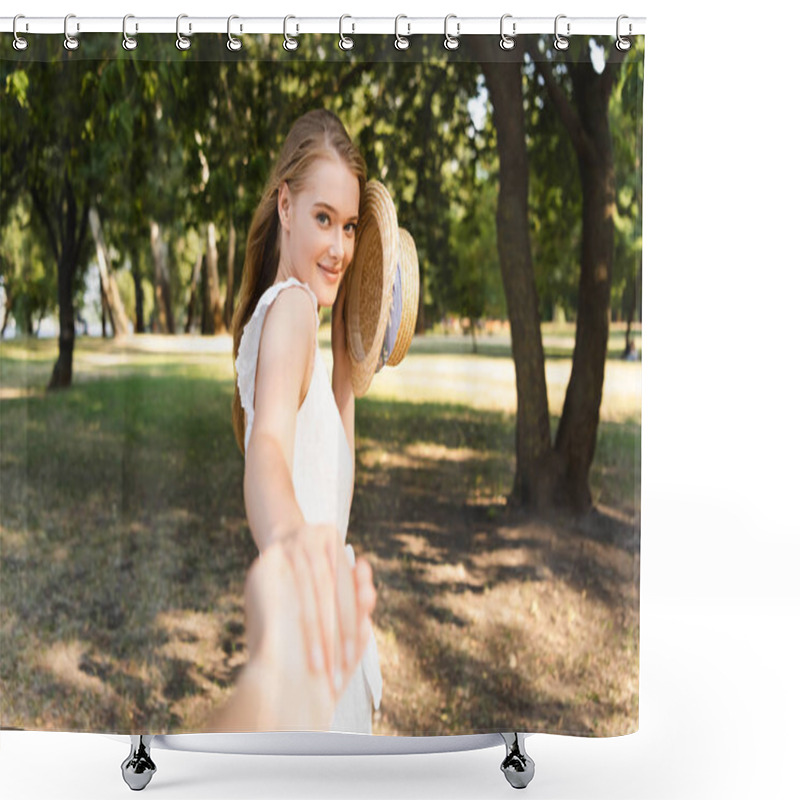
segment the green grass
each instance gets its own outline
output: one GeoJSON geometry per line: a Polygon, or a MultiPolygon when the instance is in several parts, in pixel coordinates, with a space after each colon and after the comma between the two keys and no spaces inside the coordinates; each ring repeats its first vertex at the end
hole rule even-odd
{"type": "MultiPolygon", "coordinates": [[[[0,555],[2,566],[0,601],[0,725],[26,728],[171,732],[197,730],[243,661],[242,590],[245,569],[256,553],[247,525],[242,500],[243,462],[231,430],[232,369],[229,351],[215,344],[213,352],[118,350],[110,343],[80,340],[76,352],[74,386],[65,392],[43,392],[55,355],[55,342],[4,342],[0,354],[0,555]]],[[[352,536],[366,548],[379,544],[372,531],[358,528],[364,519],[394,524],[411,508],[424,518],[427,506],[414,498],[438,494],[445,501],[438,513],[476,502],[495,503],[510,490],[514,472],[514,415],[458,403],[377,396],[358,401],[356,425],[358,465],[352,536]],[[391,489],[389,496],[370,489],[381,484],[391,489]]],[[[599,501],[638,522],[640,425],[636,422],[601,423],[591,486],[599,501]]]]}

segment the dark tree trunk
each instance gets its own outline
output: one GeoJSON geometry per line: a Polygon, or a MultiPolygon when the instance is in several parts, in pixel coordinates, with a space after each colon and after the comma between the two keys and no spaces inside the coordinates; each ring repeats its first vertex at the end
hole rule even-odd
{"type": "Polygon", "coordinates": [[[63,228],[59,226],[64,234],[58,265],[59,339],[59,354],[53,369],[47,390],[66,388],[71,385],[75,334],[75,316],[73,300],[73,284],[79,256],[86,230],[88,217],[88,205],[83,214],[80,233],[77,229],[77,209],[70,185],[67,195],[67,210],[63,228]]]}
{"type": "Polygon", "coordinates": [[[226,329],[230,330],[234,308],[235,292],[235,263],[236,241],[236,231],[232,213],[229,218],[228,244],[227,253],[227,281],[226,294],[224,306],[224,322],[226,329]]]}
{"type": "Polygon", "coordinates": [[[191,333],[198,305],[198,296],[201,289],[201,282],[203,267],[204,256],[202,252],[199,252],[194,266],[192,276],[187,307],[187,315],[184,330],[185,333],[191,333]]]}
{"type": "Polygon", "coordinates": [[[577,156],[582,192],[582,221],[581,262],[575,347],[563,411],[556,438],[555,450],[566,466],[563,487],[566,504],[578,511],[587,511],[592,505],[589,476],[596,444],[609,332],[610,297],[613,263],[615,183],[611,133],[608,116],[608,104],[620,57],[612,47],[612,55],[599,75],[589,60],[567,63],[573,86],[574,109],[553,77],[549,64],[537,53],[537,64],[551,98],[569,134],[577,156]]]}
{"type": "Polygon", "coordinates": [[[216,243],[216,233],[214,223],[208,223],[206,230],[206,254],[204,262],[204,282],[202,328],[202,334],[213,334],[220,333],[224,329],[222,305],[220,298],[218,264],[218,253],[216,243]]]}
{"type": "Polygon", "coordinates": [[[625,349],[624,348],[623,358],[627,359],[636,353],[635,344],[633,340],[632,331],[633,322],[638,302],[638,289],[639,271],[637,267],[631,289],[631,298],[628,306],[626,324],[625,349]]]}
{"type": "Polygon", "coordinates": [[[143,308],[144,304],[144,296],[142,282],[142,276],[139,251],[137,250],[131,253],[131,268],[134,284],[135,306],[135,333],[145,333],[145,328],[143,308]]]}
{"type": "Polygon", "coordinates": [[[59,354],[53,368],[47,390],[66,388],[71,385],[75,332],[75,315],[73,301],[73,284],[80,256],[83,249],[88,227],[88,203],[80,213],[71,182],[65,174],[60,200],[55,205],[54,219],[39,187],[31,186],[31,194],[35,208],[47,232],[51,251],[57,263],[57,273],[59,316],[59,354]]]}
{"type": "Polygon", "coordinates": [[[106,297],[102,283],[102,275],[100,278],[100,288],[101,310],[101,336],[103,339],[107,338],[107,302],[106,297]]]}
{"type": "Polygon", "coordinates": [[[552,504],[558,471],[553,459],[538,300],[534,277],[528,219],[528,163],[523,112],[521,65],[512,61],[498,62],[494,50],[496,44],[485,37],[476,37],[473,43],[480,56],[493,109],[493,118],[497,133],[500,164],[499,193],[496,218],[499,259],[511,329],[512,351],[515,365],[517,394],[516,444],[517,462],[511,501],[536,508],[552,504]]]}
{"type": "Polygon", "coordinates": [[[204,254],[201,261],[201,278],[199,288],[199,304],[200,330],[201,334],[207,334],[213,332],[213,326],[208,299],[208,255],[204,254]]]}
{"type": "Polygon", "coordinates": [[[593,460],[599,422],[609,330],[609,309],[613,248],[613,218],[606,212],[614,198],[614,172],[610,151],[592,164],[579,163],[583,194],[581,263],[575,347],[570,378],[565,398],[564,407],[556,438],[556,451],[565,457],[567,466],[565,487],[569,505],[578,510],[587,510],[592,504],[589,482],[589,471],[593,460]]]}
{"type": "Polygon", "coordinates": [[[151,245],[154,262],[156,312],[155,319],[158,332],[175,334],[175,327],[172,309],[171,296],[167,258],[167,244],[161,236],[159,225],[152,220],[150,224],[151,236],[151,245]]]}

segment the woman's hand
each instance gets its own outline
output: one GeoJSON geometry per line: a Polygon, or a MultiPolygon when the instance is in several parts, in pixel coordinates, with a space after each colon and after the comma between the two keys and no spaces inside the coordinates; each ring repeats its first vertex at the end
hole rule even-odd
{"type": "Polygon", "coordinates": [[[249,660],[239,677],[232,697],[210,722],[207,729],[216,731],[322,730],[329,729],[336,705],[362,656],[370,635],[370,616],[375,606],[376,596],[370,565],[360,558],[352,568],[337,533],[334,563],[311,565],[306,563],[305,544],[312,544],[327,562],[330,546],[328,526],[308,526],[303,532],[288,536],[265,549],[249,570],[245,584],[245,603],[249,660]],[[354,635],[352,659],[345,659],[346,636],[354,635]],[[313,652],[322,652],[322,669],[313,652]],[[336,668],[341,671],[341,681],[334,677],[336,668]],[[324,576],[318,584],[315,569],[324,576]]]}
{"type": "Polygon", "coordinates": [[[304,641],[308,668],[313,674],[327,677],[332,695],[339,695],[360,659],[369,634],[369,624],[365,621],[374,608],[375,598],[369,566],[364,564],[354,572],[338,530],[332,525],[313,525],[305,524],[295,531],[288,533],[277,540],[275,546],[280,547],[292,570],[295,580],[300,626],[304,641]],[[366,578],[372,593],[364,593],[364,569],[368,571],[366,578]],[[354,579],[360,576],[361,583],[357,584],[354,579]]]}

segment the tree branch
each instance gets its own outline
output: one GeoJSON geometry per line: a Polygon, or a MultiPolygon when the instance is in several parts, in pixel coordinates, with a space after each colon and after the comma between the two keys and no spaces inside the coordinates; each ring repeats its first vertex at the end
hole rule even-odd
{"type": "Polygon", "coordinates": [[[58,241],[46,208],[46,206],[39,190],[38,185],[31,185],[31,195],[33,200],[34,206],[38,212],[41,220],[47,231],[48,238],[57,264],[59,260],[59,252],[58,241]]]}
{"type": "Polygon", "coordinates": [[[372,66],[369,62],[359,62],[339,80],[334,89],[334,94],[340,94],[360,77],[368,68],[372,66]]]}
{"type": "MultiPolygon", "coordinates": [[[[81,257],[87,234],[90,204],[88,200],[84,207],[81,219],[78,240],[76,250],[76,264],[81,257]]],[[[109,263],[109,270],[111,269],[111,265],[109,263]]]]}
{"type": "Polygon", "coordinates": [[[539,52],[535,45],[535,40],[531,40],[534,44],[528,46],[528,52],[534,62],[537,71],[543,78],[548,95],[553,103],[560,118],[565,127],[575,149],[579,156],[587,156],[592,152],[591,144],[576,112],[570,103],[565,93],[554,77],[552,66],[545,55],[539,52]]]}

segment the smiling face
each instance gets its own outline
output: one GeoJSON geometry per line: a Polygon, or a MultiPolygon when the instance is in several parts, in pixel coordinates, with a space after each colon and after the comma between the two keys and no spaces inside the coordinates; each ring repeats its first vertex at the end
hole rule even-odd
{"type": "Polygon", "coordinates": [[[279,189],[278,203],[281,225],[280,257],[276,281],[293,277],[309,285],[321,306],[333,306],[343,276],[353,257],[360,196],[358,179],[337,156],[318,159],[309,169],[302,189],[293,192],[285,181],[279,189]]]}

